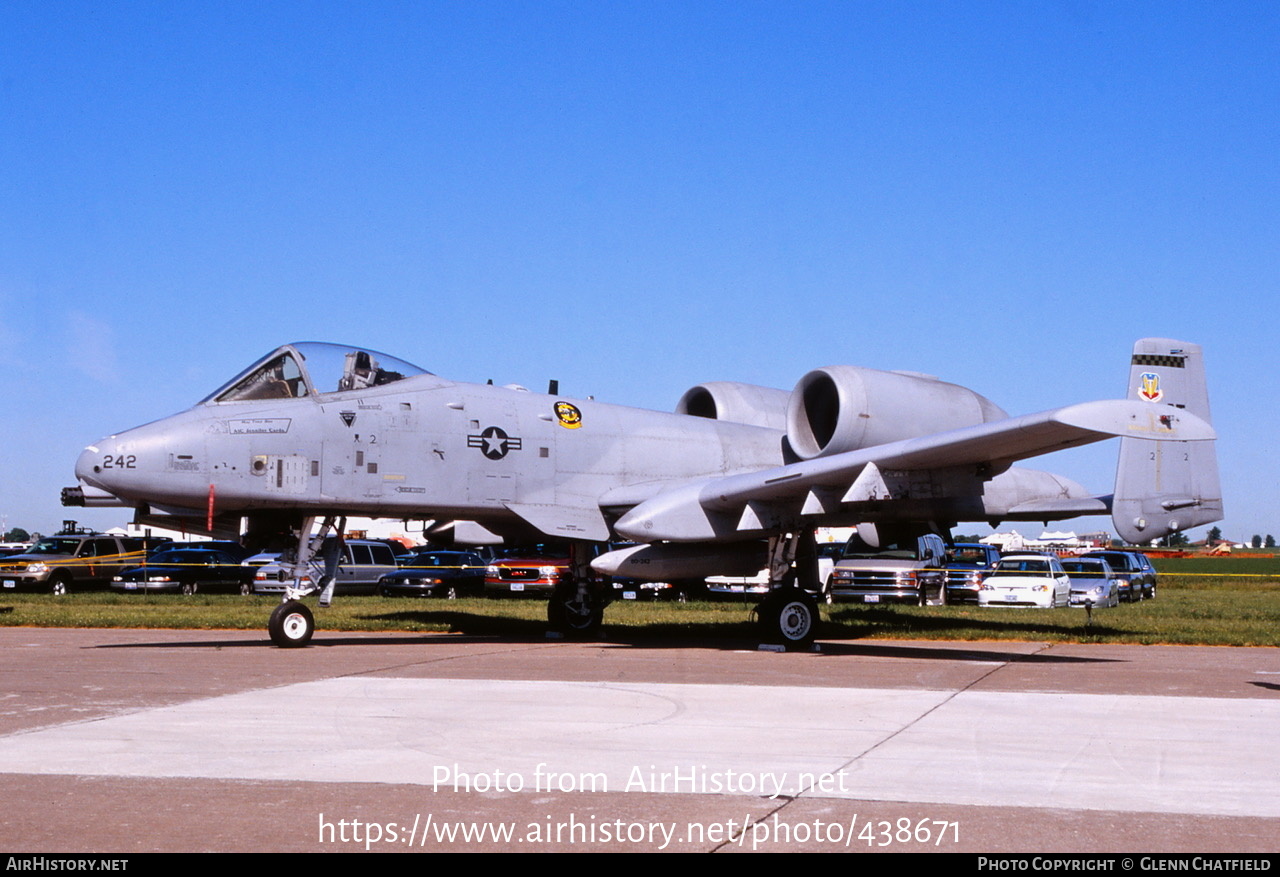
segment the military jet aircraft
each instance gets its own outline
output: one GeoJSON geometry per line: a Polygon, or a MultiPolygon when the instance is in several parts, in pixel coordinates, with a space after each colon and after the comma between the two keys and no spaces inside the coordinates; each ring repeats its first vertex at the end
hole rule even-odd
{"type": "Polygon", "coordinates": [[[567,633],[590,633],[599,626],[608,592],[601,576],[656,580],[758,568],[767,560],[772,588],[759,610],[764,635],[791,648],[811,645],[817,622],[815,526],[855,524],[869,543],[907,531],[944,533],[960,521],[1052,520],[1111,511],[1120,536],[1134,543],[1221,519],[1222,507],[1201,350],[1196,344],[1145,338],[1134,346],[1127,399],[1090,402],[1014,417],[972,390],[925,375],[847,366],[822,367],[803,376],[792,392],[731,382],[699,383],[668,414],[504,386],[458,383],[372,350],[311,342],[282,345],[187,411],[105,438],[84,449],[75,467],[80,486],[64,490],[64,504],[131,506],[139,523],[157,523],[185,515],[187,530],[240,536],[248,549],[287,537],[293,545],[293,583],[268,624],[273,641],[285,647],[306,645],[316,625],[303,598],[318,592],[321,607],[332,597],[338,540],[329,540],[322,576],[307,572],[328,531],[343,532],[347,514],[426,521],[426,532],[465,542],[562,540],[575,545],[569,573],[548,602],[549,623],[567,633]],[[1118,436],[1122,441],[1115,493],[1095,496],[1067,478],[1011,465],[1021,459],[1118,436]],[[595,555],[594,546],[618,538],[637,544],[595,555]]]}

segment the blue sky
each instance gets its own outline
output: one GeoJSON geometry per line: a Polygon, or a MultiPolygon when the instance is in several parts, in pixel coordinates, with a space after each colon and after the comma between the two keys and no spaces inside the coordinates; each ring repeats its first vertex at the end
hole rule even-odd
{"type": "MultiPolygon", "coordinates": [[[[56,499],[82,447],[100,436],[186,408],[259,355],[287,340],[335,340],[383,350],[455,379],[542,386],[556,377],[565,393],[667,410],[691,384],[721,378],[789,388],[810,368],[835,362],[927,372],[976,389],[1015,414],[1122,394],[1133,340],[1162,335],[1205,345],[1230,537],[1280,532],[1275,387],[1280,215],[1280,7],[1273,3],[907,2],[34,3],[18,0],[0,5],[0,365],[4,366],[0,514],[10,525],[51,532],[65,516],[104,527],[124,520],[120,511],[63,510],[56,499]]],[[[1040,464],[1104,493],[1114,480],[1115,443],[1044,458],[1040,464]]]]}

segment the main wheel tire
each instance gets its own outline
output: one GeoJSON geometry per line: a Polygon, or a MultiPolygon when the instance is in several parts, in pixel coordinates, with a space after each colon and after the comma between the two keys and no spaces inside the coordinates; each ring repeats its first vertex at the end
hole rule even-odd
{"type": "Polygon", "coordinates": [[[183,582],[180,587],[181,593],[186,596],[190,596],[195,595],[198,591],[198,585],[194,582],[183,582]]]}
{"type": "Polygon", "coordinates": [[[579,596],[577,586],[572,584],[556,585],[548,604],[548,622],[552,629],[567,636],[580,637],[588,637],[597,634],[602,624],[603,616],[603,606],[589,593],[584,596],[579,596]]]}
{"type": "Polygon", "coordinates": [[[239,590],[240,595],[245,596],[251,595],[253,592],[253,588],[252,584],[246,583],[240,583],[239,590]]]}
{"type": "Polygon", "coordinates": [[[280,648],[300,648],[306,646],[311,639],[315,628],[313,615],[305,605],[297,601],[288,601],[280,604],[273,612],[269,620],[268,629],[272,642],[280,648]]]}
{"type": "Polygon", "coordinates": [[[66,576],[62,574],[58,574],[51,578],[48,585],[50,594],[54,596],[65,596],[68,592],[68,580],[66,576]]]}
{"type": "Polygon", "coordinates": [[[806,650],[811,647],[815,639],[820,618],[816,600],[804,590],[791,586],[773,590],[759,606],[758,611],[762,637],[769,642],[782,644],[789,650],[806,650]]]}
{"type": "Polygon", "coordinates": [[[442,594],[443,599],[450,600],[454,600],[458,598],[457,586],[451,584],[444,586],[442,594]]]}

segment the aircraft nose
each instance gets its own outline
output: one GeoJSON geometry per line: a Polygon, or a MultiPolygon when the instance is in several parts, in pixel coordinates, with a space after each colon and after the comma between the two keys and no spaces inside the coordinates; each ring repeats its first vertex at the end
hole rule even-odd
{"type": "Polygon", "coordinates": [[[101,452],[100,445],[91,445],[86,447],[78,457],[75,467],[75,475],[79,481],[101,488],[102,485],[95,476],[96,461],[101,458],[101,452]]]}
{"type": "Polygon", "coordinates": [[[114,494],[113,487],[119,486],[119,475],[124,475],[124,468],[118,464],[125,462],[125,458],[120,452],[119,443],[114,435],[102,439],[86,447],[78,457],[75,467],[75,474],[82,483],[114,494]]]}

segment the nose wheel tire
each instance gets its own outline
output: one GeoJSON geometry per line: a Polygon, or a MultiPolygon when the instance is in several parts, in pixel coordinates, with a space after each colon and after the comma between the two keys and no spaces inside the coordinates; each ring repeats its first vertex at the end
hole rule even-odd
{"type": "Polygon", "coordinates": [[[272,642],[280,648],[300,648],[306,646],[312,638],[315,627],[312,613],[305,605],[297,601],[287,601],[276,607],[270,618],[268,628],[272,642]]]}
{"type": "Polygon", "coordinates": [[[789,650],[805,650],[811,647],[815,639],[819,620],[819,613],[816,600],[804,590],[794,587],[784,587],[772,591],[758,607],[758,616],[762,638],[766,641],[783,645],[789,650]]]}

